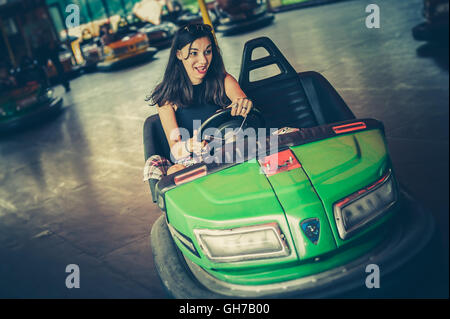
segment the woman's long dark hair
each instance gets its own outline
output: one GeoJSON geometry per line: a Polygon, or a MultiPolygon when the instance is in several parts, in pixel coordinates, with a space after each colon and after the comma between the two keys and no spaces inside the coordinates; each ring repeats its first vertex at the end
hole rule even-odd
{"type": "Polygon", "coordinates": [[[222,57],[213,35],[209,26],[201,24],[190,24],[179,29],[176,34],[173,40],[168,62],[162,82],[156,86],[154,90],[146,100],[152,105],[164,106],[167,103],[171,103],[183,108],[190,106],[193,102],[193,87],[184,67],[182,62],[176,56],[177,50],[181,50],[185,45],[191,44],[197,39],[204,37],[209,37],[212,47],[212,59],[206,75],[201,83],[204,84],[204,92],[201,97],[201,102],[206,103],[211,103],[223,107],[227,106],[230,102],[225,92],[224,81],[226,73],[222,57]]]}

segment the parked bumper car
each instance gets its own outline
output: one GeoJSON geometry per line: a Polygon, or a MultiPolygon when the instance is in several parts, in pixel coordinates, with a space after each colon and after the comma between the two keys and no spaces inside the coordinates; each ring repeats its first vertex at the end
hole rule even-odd
{"type": "Polygon", "coordinates": [[[23,129],[41,122],[59,113],[63,108],[63,98],[54,96],[52,89],[44,89],[38,82],[33,81],[22,87],[16,88],[8,92],[3,92],[0,96],[0,134],[4,135],[20,129],[23,129]]]}
{"type": "Polygon", "coordinates": [[[265,3],[260,3],[256,0],[247,0],[243,1],[229,0],[216,0],[215,7],[213,11],[216,18],[217,16],[217,22],[216,31],[224,34],[225,35],[231,35],[266,26],[273,22],[275,15],[268,12],[265,3]]]}
{"type": "Polygon", "coordinates": [[[173,1],[172,4],[173,7],[171,12],[166,6],[163,10],[161,17],[161,21],[165,22],[168,21],[174,23],[179,26],[182,26],[191,23],[203,23],[203,18],[199,12],[195,13],[192,12],[188,9],[184,9],[180,2],[176,1],[173,1]]]}
{"type": "Polygon", "coordinates": [[[446,41],[448,44],[449,28],[449,0],[423,0],[423,9],[422,13],[426,21],[414,27],[412,31],[413,36],[416,40],[421,41],[428,41],[433,42],[446,41]]]}
{"type": "Polygon", "coordinates": [[[131,63],[148,60],[154,56],[158,50],[155,48],[150,46],[147,35],[141,32],[127,30],[122,32],[120,31],[111,35],[111,41],[102,46],[102,61],[97,64],[98,69],[103,70],[108,70],[131,63]]]}
{"type": "Polygon", "coordinates": [[[171,45],[174,35],[178,28],[174,23],[170,22],[163,22],[159,25],[155,25],[148,23],[138,31],[146,34],[151,45],[159,49],[168,47],[171,45]]]}

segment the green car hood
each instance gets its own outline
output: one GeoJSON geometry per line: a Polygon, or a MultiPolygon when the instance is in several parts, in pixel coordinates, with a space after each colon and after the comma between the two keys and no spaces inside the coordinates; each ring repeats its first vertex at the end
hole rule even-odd
{"type": "MultiPolygon", "coordinates": [[[[379,179],[385,172],[388,161],[384,138],[380,130],[372,130],[351,134],[339,136],[290,148],[302,167],[270,176],[268,179],[285,213],[298,255],[302,260],[316,257],[330,252],[343,245],[357,240],[358,236],[344,242],[339,236],[334,217],[333,204],[338,201],[379,179]],[[309,238],[302,229],[301,223],[313,219],[319,220],[319,237],[317,241],[309,238]]],[[[368,227],[366,231],[361,232],[360,236],[372,228],[368,227]]]]}
{"type": "MultiPolygon", "coordinates": [[[[261,172],[259,163],[255,160],[239,164],[179,186],[167,192],[165,196],[168,223],[179,232],[188,237],[194,239],[194,229],[225,229],[276,222],[286,237],[287,244],[291,249],[289,257],[285,258],[285,261],[293,261],[298,259],[295,251],[288,224],[282,208],[266,176],[261,172]]],[[[204,255],[195,239],[196,248],[200,255],[204,255]]],[[[203,265],[208,266],[209,262],[206,258],[202,258],[203,265]]],[[[257,264],[261,261],[248,261],[247,265],[257,264]]],[[[231,263],[219,265],[224,268],[231,267],[231,263]]]]}
{"type": "MultiPolygon", "coordinates": [[[[277,222],[285,236],[287,243],[291,250],[291,255],[284,261],[303,260],[314,258],[332,251],[344,244],[357,240],[358,235],[346,241],[340,240],[334,219],[333,210],[333,203],[368,185],[382,176],[389,164],[382,131],[377,129],[334,137],[290,148],[301,164],[301,168],[286,171],[267,177],[262,173],[259,163],[255,160],[233,166],[179,186],[167,192],[165,196],[168,221],[174,228],[191,239],[195,239],[193,229],[207,228],[212,229],[227,229],[273,222],[277,222]],[[317,218],[320,223],[319,241],[313,243],[302,230],[301,223],[309,218],[317,218]]],[[[247,265],[256,265],[259,261],[248,261],[247,265]]],[[[198,252],[202,255],[201,249],[195,241],[198,252]]],[[[270,264],[272,260],[265,260],[264,264],[270,264]]],[[[229,267],[225,263],[219,267],[229,267]]],[[[210,263],[203,258],[203,263],[210,263]]]]}
{"type": "MultiPolygon", "coordinates": [[[[390,164],[383,133],[381,130],[375,129],[336,137],[292,148],[293,152],[300,162],[313,187],[315,192],[321,200],[328,220],[328,224],[331,228],[335,242],[338,247],[354,241],[375,227],[377,223],[361,231],[359,235],[345,241],[340,238],[335,221],[333,209],[333,204],[353,193],[373,183],[385,174],[390,164]]],[[[325,218],[320,213],[319,218],[325,218]]]]}

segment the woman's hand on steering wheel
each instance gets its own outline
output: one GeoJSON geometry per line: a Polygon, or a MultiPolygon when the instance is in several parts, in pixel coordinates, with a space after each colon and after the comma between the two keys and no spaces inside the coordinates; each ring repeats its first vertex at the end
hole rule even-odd
{"type": "Polygon", "coordinates": [[[187,142],[186,149],[189,153],[200,154],[201,154],[208,143],[204,140],[200,141],[199,135],[198,137],[199,132],[198,130],[194,130],[193,137],[188,140],[187,142]]]}
{"type": "Polygon", "coordinates": [[[230,106],[227,106],[232,108],[231,113],[232,116],[237,116],[239,115],[245,117],[251,110],[253,106],[253,104],[251,100],[246,97],[242,97],[240,98],[236,98],[230,106]]]}

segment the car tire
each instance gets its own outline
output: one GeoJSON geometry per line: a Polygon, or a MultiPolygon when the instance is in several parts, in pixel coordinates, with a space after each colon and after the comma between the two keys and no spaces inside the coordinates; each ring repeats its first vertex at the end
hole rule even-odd
{"type": "Polygon", "coordinates": [[[190,271],[181,253],[174,242],[169,231],[164,215],[161,215],[153,225],[150,237],[153,256],[156,269],[163,285],[170,296],[179,299],[208,299],[231,298],[214,293],[208,290],[197,281],[190,271]]]}

